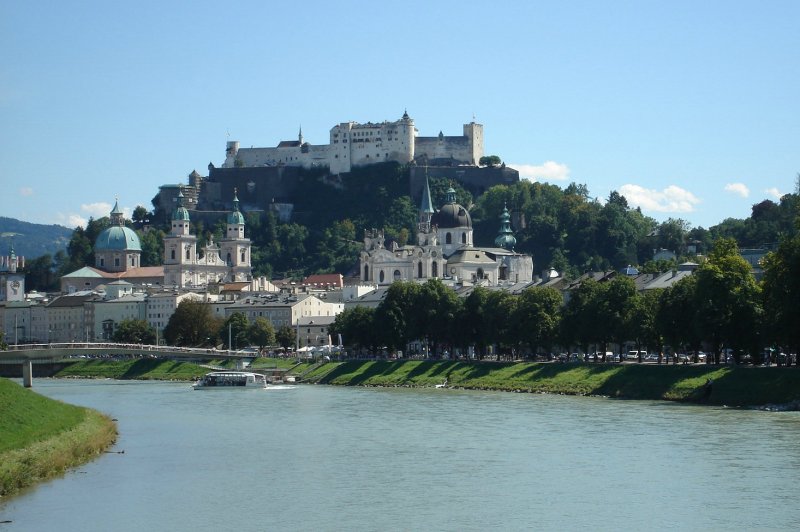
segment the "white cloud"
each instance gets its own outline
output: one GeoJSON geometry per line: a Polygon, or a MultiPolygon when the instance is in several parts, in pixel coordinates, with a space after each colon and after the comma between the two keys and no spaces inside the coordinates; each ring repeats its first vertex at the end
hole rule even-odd
{"type": "Polygon", "coordinates": [[[114,206],[106,202],[95,202],[97,203],[85,204],[80,205],[81,211],[96,219],[108,216],[114,206]]]}
{"type": "Polygon", "coordinates": [[[55,215],[55,219],[52,223],[53,223],[72,229],[79,226],[85,228],[88,222],[88,220],[84,217],[74,213],[68,214],[60,213],[60,212],[55,215]]]}
{"type": "Polygon", "coordinates": [[[742,198],[746,198],[749,196],[750,192],[749,188],[745,184],[741,183],[729,183],[725,185],[724,190],[727,192],[741,196],[742,198]]]}
{"type": "Polygon", "coordinates": [[[763,192],[772,197],[779,200],[783,197],[784,193],[780,191],[775,187],[771,187],[764,190],[763,192]]]}
{"type": "Polygon", "coordinates": [[[520,164],[513,164],[509,163],[508,166],[519,171],[520,178],[535,181],[543,180],[548,181],[563,181],[569,179],[570,169],[566,164],[560,163],[553,161],[547,161],[540,165],[520,164]]]}
{"type": "Polygon", "coordinates": [[[28,187],[22,187],[18,190],[20,195],[25,197],[33,195],[34,192],[32,188],[28,187]]]}
{"type": "Polygon", "coordinates": [[[675,185],[671,185],[660,191],[659,190],[647,189],[641,186],[632,184],[626,184],[619,188],[619,193],[623,195],[631,206],[640,207],[646,211],[670,213],[683,213],[694,212],[695,206],[702,201],[690,192],[675,185]]]}

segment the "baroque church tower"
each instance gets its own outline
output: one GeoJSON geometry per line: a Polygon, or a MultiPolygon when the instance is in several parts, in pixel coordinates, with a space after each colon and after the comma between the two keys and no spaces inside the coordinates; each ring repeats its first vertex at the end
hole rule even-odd
{"type": "Polygon", "coordinates": [[[183,193],[179,192],[175,211],[173,213],[170,234],[164,237],[164,286],[195,287],[206,286],[210,283],[245,281],[251,280],[251,242],[244,234],[245,221],[239,209],[238,197],[234,196],[234,210],[227,216],[226,233],[225,238],[220,241],[220,245],[215,244],[212,236],[204,248],[202,256],[197,253],[197,237],[190,232],[190,219],[188,210],[183,206],[183,193]]]}

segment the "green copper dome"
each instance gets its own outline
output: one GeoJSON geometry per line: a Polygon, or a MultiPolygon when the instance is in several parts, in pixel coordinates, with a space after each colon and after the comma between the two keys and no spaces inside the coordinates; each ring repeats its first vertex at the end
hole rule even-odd
{"type": "Polygon", "coordinates": [[[174,221],[190,221],[189,213],[187,209],[183,206],[183,197],[182,190],[179,190],[179,193],[177,197],[177,205],[175,211],[173,212],[172,219],[174,221]]]}
{"type": "Polygon", "coordinates": [[[227,223],[234,225],[244,225],[245,221],[243,216],[239,210],[239,202],[237,194],[235,193],[233,202],[234,210],[227,216],[227,223]]]}
{"type": "Polygon", "coordinates": [[[138,236],[132,229],[125,227],[123,211],[119,207],[117,200],[110,214],[111,225],[100,233],[97,238],[95,244],[95,251],[141,251],[141,244],[138,236]]]}
{"type": "Polygon", "coordinates": [[[516,239],[510,226],[510,216],[507,207],[504,205],[504,210],[500,217],[501,221],[501,227],[498,235],[495,240],[495,245],[504,248],[508,250],[512,250],[516,244],[516,239]]]}
{"type": "Polygon", "coordinates": [[[141,251],[141,245],[138,237],[132,229],[122,226],[111,226],[100,233],[95,243],[95,251],[105,251],[110,250],[125,251],[141,251]]]}

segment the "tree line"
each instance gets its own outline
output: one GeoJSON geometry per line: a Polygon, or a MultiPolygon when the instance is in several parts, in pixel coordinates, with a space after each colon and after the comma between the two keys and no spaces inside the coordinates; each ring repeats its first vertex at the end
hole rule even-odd
{"type": "Polygon", "coordinates": [[[631,277],[619,273],[606,282],[588,278],[566,294],[552,288],[531,286],[517,296],[506,291],[477,287],[463,299],[437,279],[421,284],[399,281],[392,284],[378,308],[354,307],[338,315],[330,331],[332,335],[341,334],[346,345],[357,351],[375,352],[384,349],[405,351],[415,341],[427,345],[434,356],[455,350],[466,353],[471,347],[478,358],[486,357],[492,345],[503,356],[518,358],[551,352],[557,348],[588,353],[593,349],[605,354],[611,344],[621,351],[625,345],[635,346],[637,351],[682,353],[706,350],[713,353],[713,362],[720,363],[723,349],[731,349],[738,362],[750,354],[755,361],[766,347],[789,353],[797,353],[800,346],[800,312],[797,305],[800,295],[800,236],[782,241],[778,249],[766,257],[764,282],[756,281],[747,262],[740,256],[736,242],[729,238],[719,239],[704,263],[693,274],[682,279],[669,288],[638,291],[631,277]]]}

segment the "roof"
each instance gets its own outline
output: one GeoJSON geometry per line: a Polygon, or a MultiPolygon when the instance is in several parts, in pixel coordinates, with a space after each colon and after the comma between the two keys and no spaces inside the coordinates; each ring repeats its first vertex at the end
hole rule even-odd
{"type": "Polygon", "coordinates": [[[301,145],[300,141],[298,140],[294,140],[292,141],[280,141],[277,147],[280,148],[296,147],[300,147],[301,145]]]}
{"type": "Polygon", "coordinates": [[[48,308],[62,308],[83,306],[84,302],[92,300],[103,300],[100,296],[94,292],[83,291],[73,294],[60,296],[56,298],[47,305],[48,308]]]}
{"type": "Polygon", "coordinates": [[[301,327],[316,326],[328,326],[334,323],[335,319],[335,316],[307,316],[298,318],[297,325],[301,327]]]}
{"type": "Polygon", "coordinates": [[[333,273],[331,274],[317,274],[306,277],[303,283],[308,285],[323,286],[328,286],[343,287],[343,276],[338,273],[333,273]]]}
{"type": "Polygon", "coordinates": [[[487,264],[495,264],[495,261],[486,254],[483,250],[475,248],[460,248],[453,253],[447,260],[447,264],[464,263],[487,264]]]}
{"type": "Polygon", "coordinates": [[[141,246],[138,235],[131,229],[124,226],[111,226],[102,231],[95,242],[95,251],[110,250],[118,250],[141,251],[141,246]]]}

